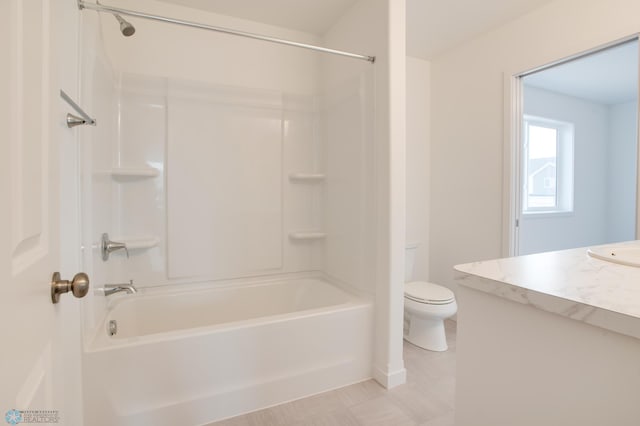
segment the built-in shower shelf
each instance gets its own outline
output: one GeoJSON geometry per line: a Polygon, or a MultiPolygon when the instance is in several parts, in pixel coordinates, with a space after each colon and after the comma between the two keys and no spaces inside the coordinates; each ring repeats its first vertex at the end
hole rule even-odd
{"type": "Polygon", "coordinates": [[[289,238],[293,240],[297,240],[301,241],[306,240],[310,241],[315,240],[320,240],[326,238],[326,233],[321,232],[317,231],[298,231],[289,233],[289,238]]]}
{"type": "Polygon", "coordinates": [[[151,167],[141,167],[139,168],[115,168],[111,169],[110,174],[115,178],[138,178],[155,177],[159,175],[159,170],[155,168],[151,167]]]}
{"type": "Polygon", "coordinates": [[[290,182],[295,183],[314,183],[323,182],[325,179],[325,175],[320,173],[290,173],[289,178],[290,182]]]}
{"type": "Polygon", "coordinates": [[[142,249],[147,249],[152,248],[158,246],[159,242],[159,238],[155,236],[146,235],[144,236],[115,236],[111,239],[114,241],[121,242],[126,244],[127,249],[131,250],[142,249]]]}

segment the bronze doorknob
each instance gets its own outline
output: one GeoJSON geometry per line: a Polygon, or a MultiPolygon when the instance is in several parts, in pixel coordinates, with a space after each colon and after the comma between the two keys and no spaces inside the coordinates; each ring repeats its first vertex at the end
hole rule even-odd
{"type": "Polygon", "coordinates": [[[51,284],[51,298],[53,305],[59,302],[60,295],[71,291],[74,296],[78,298],[82,298],[88,293],[90,282],[88,275],[82,272],[78,273],[74,276],[72,281],[64,280],[60,280],[60,272],[55,272],[52,277],[51,284]]]}

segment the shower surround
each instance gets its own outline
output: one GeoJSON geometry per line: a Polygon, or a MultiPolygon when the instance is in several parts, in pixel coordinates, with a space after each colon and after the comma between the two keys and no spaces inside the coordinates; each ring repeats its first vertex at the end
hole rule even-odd
{"type": "MultiPolygon", "coordinates": [[[[377,145],[374,102],[377,76],[375,66],[363,61],[321,56],[317,53],[198,33],[191,30],[132,20],[137,29],[134,37],[123,39],[105,23],[101,32],[92,33],[101,23],[86,17],[83,68],[83,102],[101,113],[98,128],[87,130],[83,153],[83,223],[84,261],[97,286],[84,308],[86,415],[91,424],[137,424],[143,420],[159,425],[169,411],[195,425],[317,393],[386,373],[376,365],[375,319],[384,317],[386,298],[376,300],[385,250],[380,244],[380,195],[375,188],[385,170],[379,166],[382,147],[377,145]],[[114,252],[105,263],[95,245],[104,231],[114,240],[126,243],[130,253],[114,252]],[[264,315],[232,316],[216,326],[206,319],[224,308],[241,313],[249,306],[259,306],[264,315]],[[103,284],[133,281],[139,293],[104,296],[99,289],[103,284]],[[182,323],[190,302],[202,321],[176,331],[174,325],[182,323]],[[184,55],[184,45],[195,51],[216,52],[215,58],[226,57],[224,64],[205,55],[184,55]],[[293,298],[298,307],[288,311],[272,310],[293,298]],[[108,336],[110,320],[117,321],[120,335],[108,336]],[[154,329],[152,335],[136,335],[135,329],[154,329]],[[311,302],[324,300],[322,294],[338,294],[317,306],[311,302]],[[266,342],[260,349],[244,350],[257,341],[266,342]],[[266,360],[286,359],[290,368],[266,360]],[[238,372],[219,380],[223,371],[238,372]]],[[[296,39],[319,42],[318,37],[271,27],[267,30],[296,39]]],[[[212,14],[210,20],[238,24],[238,20],[212,14]]],[[[239,22],[257,32],[266,31],[263,24],[239,22]]],[[[338,37],[343,30],[339,25],[327,38],[338,37]]],[[[354,11],[346,20],[363,19],[354,11]]],[[[161,8],[159,3],[143,1],[145,5],[161,8]]]]}

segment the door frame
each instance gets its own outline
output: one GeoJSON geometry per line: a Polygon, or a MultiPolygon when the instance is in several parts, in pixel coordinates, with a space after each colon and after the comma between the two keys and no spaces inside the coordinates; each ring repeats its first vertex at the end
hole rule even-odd
{"type": "MultiPolygon", "coordinates": [[[[640,33],[635,33],[630,35],[557,60],[532,68],[523,71],[503,73],[504,97],[503,161],[502,240],[502,256],[507,257],[517,256],[520,242],[519,230],[521,217],[522,193],[521,189],[522,181],[521,159],[522,151],[521,143],[523,120],[523,91],[522,78],[533,73],[545,70],[601,51],[636,39],[640,45],[640,33]]],[[[637,162],[636,173],[636,217],[635,238],[640,240],[640,92],[636,107],[637,115],[636,126],[637,162]]],[[[639,86],[640,88],[640,67],[638,71],[639,86]]]]}

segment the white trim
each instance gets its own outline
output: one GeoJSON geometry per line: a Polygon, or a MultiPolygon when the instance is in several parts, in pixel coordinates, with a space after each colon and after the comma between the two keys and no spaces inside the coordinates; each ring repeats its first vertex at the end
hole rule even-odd
{"type": "Polygon", "coordinates": [[[547,219],[551,217],[570,217],[574,216],[574,211],[562,211],[539,211],[538,212],[534,211],[523,213],[519,219],[523,220],[547,219]]]}
{"type": "Polygon", "coordinates": [[[515,73],[514,76],[524,77],[553,67],[595,54],[596,54],[609,48],[613,47],[635,40],[640,40],[640,32],[638,32],[595,47],[548,63],[522,72],[515,73]]]}
{"type": "MultiPolygon", "coordinates": [[[[555,206],[551,207],[528,207],[524,210],[524,202],[528,196],[530,174],[528,172],[524,163],[528,163],[528,148],[523,148],[522,140],[517,141],[521,150],[519,183],[520,203],[519,208],[522,215],[539,214],[572,213],[574,209],[574,165],[575,157],[574,153],[575,125],[571,123],[543,117],[524,114],[520,118],[520,123],[527,131],[521,136],[526,138],[526,144],[529,145],[529,126],[545,127],[556,130],[556,173],[557,179],[556,183],[555,206]],[[528,174],[525,182],[524,172],[528,174]]],[[[540,170],[547,166],[545,164],[540,170]]]]}
{"type": "Polygon", "coordinates": [[[519,142],[522,122],[522,80],[516,73],[511,75],[504,73],[504,122],[503,145],[503,218],[502,253],[503,257],[515,256],[519,241],[518,225],[521,214],[520,207],[520,192],[518,188],[520,177],[520,146],[519,142]]]}
{"type": "MultiPolygon", "coordinates": [[[[638,170],[640,167],[640,94],[639,92],[636,101],[636,112],[637,116],[636,123],[636,151],[637,155],[636,164],[636,207],[635,218],[636,216],[635,225],[635,239],[640,240],[640,171],[638,170]]],[[[640,33],[636,33],[635,37],[640,47],[640,33]]],[[[638,71],[638,86],[640,89],[640,68],[638,71]]],[[[639,65],[640,63],[640,48],[639,50],[639,65]]]]}
{"type": "Polygon", "coordinates": [[[373,378],[386,389],[390,389],[403,384],[406,383],[406,369],[404,368],[391,372],[384,371],[377,367],[373,367],[373,378]]]}

